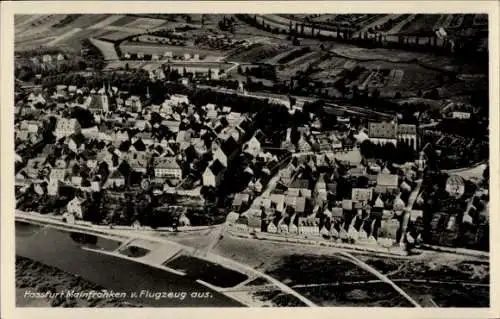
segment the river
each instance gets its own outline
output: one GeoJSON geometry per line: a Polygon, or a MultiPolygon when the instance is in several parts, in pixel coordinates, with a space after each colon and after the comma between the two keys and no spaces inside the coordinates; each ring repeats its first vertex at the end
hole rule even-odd
{"type": "Polygon", "coordinates": [[[87,280],[114,292],[125,292],[127,296],[124,301],[140,304],[147,307],[242,307],[240,303],[191,280],[160,269],[117,257],[82,249],[82,246],[101,249],[105,251],[112,251],[121,244],[117,241],[91,236],[86,238],[86,243],[82,243],[82,237],[68,232],[22,222],[16,222],[16,254],[82,277],[87,280]],[[133,299],[129,296],[133,292],[141,293],[141,289],[152,293],[159,292],[187,293],[185,299],[164,297],[165,298],[141,297],[133,299]],[[197,298],[190,294],[194,292],[202,294],[207,292],[211,297],[197,298]]]}

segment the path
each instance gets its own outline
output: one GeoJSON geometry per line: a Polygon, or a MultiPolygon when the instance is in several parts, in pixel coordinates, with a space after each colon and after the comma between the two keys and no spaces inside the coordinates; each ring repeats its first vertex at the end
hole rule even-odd
{"type": "Polygon", "coordinates": [[[345,257],[345,258],[361,268],[371,273],[381,280],[381,281],[386,283],[392,286],[397,292],[411,303],[414,307],[421,308],[421,305],[410,296],[390,279],[385,275],[382,274],[374,268],[370,266],[358,258],[346,252],[340,251],[339,250],[339,254],[345,257]]]}

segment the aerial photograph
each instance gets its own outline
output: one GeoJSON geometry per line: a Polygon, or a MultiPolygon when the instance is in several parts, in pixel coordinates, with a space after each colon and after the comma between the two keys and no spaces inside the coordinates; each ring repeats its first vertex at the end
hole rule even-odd
{"type": "Polygon", "coordinates": [[[243,14],[150,14],[15,14],[14,24],[15,259],[15,307],[389,307],[490,308],[489,169],[489,77],[488,14],[243,14]]]}

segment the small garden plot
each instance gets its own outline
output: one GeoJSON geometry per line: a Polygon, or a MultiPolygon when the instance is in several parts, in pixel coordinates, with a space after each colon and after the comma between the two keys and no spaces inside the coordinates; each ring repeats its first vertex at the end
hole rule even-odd
{"type": "Polygon", "coordinates": [[[321,57],[322,53],[321,51],[314,51],[309,53],[308,53],[293,60],[288,63],[288,66],[299,66],[297,65],[305,66],[306,64],[310,64],[315,62],[316,61],[321,57]]]}
{"type": "Polygon", "coordinates": [[[421,69],[414,69],[412,70],[405,70],[399,85],[398,87],[404,90],[415,91],[429,89],[440,85],[439,73],[427,70],[421,69]]]}
{"type": "Polygon", "coordinates": [[[235,286],[248,278],[245,274],[229,269],[215,263],[205,260],[185,255],[182,255],[170,261],[167,261],[164,265],[170,268],[186,273],[186,276],[194,279],[198,279],[213,285],[226,288],[235,286]]]}
{"type": "Polygon", "coordinates": [[[357,63],[356,62],[351,60],[347,60],[343,65],[343,69],[349,69],[347,70],[354,69],[357,65],[357,63]]]}
{"type": "Polygon", "coordinates": [[[157,62],[159,63],[147,63],[141,66],[141,68],[147,71],[151,71],[159,68],[164,63],[160,62],[157,62]]]}
{"type": "Polygon", "coordinates": [[[317,67],[321,69],[325,69],[340,68],[344,66],[344,65],[348,60],[344,58],[332,57],[329,58],[320,62],[317,66],[317,67]]]}
{"type": "Polygon", "coordinates": [[[403,70],[397,69],[392,69],[389,74],[387,78],[387,84],[388,86],[397,87],[400,85],[403,79],[404,75],[405,74],[403,70]]]}
{"type": "Polygon", "coordinates": [[[299,49],[294,50],[281,58],[276,62],[279,64],[286,64],[310,52],[312,48],[308,47],[304,47],[299,49]]]}

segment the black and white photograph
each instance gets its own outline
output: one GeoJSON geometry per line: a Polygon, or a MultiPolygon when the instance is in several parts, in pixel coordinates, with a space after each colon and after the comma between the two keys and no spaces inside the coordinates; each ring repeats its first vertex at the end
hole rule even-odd
{"type": "Polygon", "coordinates": [[[2,105],[13,110],[13,158],[8,158],[13,172],[15,236],[15,308],[208,307],[297,307],[490,308],[490,104],[489,15],[478,8],[477,13],[370,13],[252,13],[145,13],[141,12],[14,14],[13,105],[2,105]]]}

